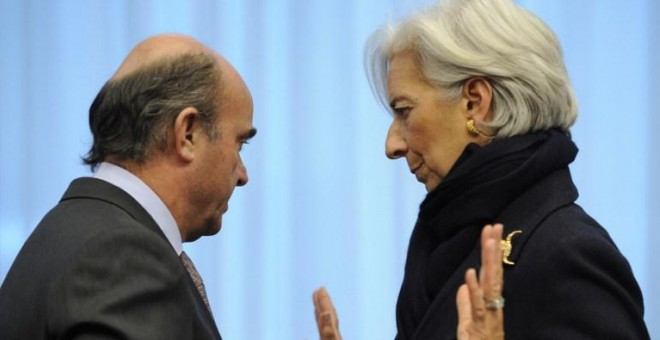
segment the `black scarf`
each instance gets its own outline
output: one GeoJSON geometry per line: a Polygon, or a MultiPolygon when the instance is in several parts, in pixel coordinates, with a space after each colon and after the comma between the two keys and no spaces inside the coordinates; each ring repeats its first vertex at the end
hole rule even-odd
{"type": "Polygon", "coordinates": [[[566,133],[558,130],[549,130],[531,134],[498,140],[482,147],[475,144],[468,145],[448,174],[439,186],[427,195],[420,207],[419,215],[410,240],[403,281],[397,304],[397,313],[398,340],[411,338],[434,298],[447,281],[478,243],[481,228],[486,224],[493,223],[507,205],[531,186],[552,172],[566,167],[575,159],[577,148],[566,133]]]}

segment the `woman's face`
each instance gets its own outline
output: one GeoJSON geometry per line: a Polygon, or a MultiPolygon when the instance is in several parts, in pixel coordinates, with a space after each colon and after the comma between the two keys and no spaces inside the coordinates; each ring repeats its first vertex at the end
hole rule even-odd
{"type": "Polygon", "coordinates": [[[472,141],[466,129],[467,115],[467,99],[462,98],[452,101],[443,100],[441,90],[428,83],[419,70],[413,52],[405,51],[394,55],[390,62],[388,77],[388,96],[394,116],[386,138],[386,155],[392,159],[405,157],[411,172],[416,176],[417,180],[424,184],[428,192],[435,189],[442,181],[463,151],[466,145],[472,141]]]}

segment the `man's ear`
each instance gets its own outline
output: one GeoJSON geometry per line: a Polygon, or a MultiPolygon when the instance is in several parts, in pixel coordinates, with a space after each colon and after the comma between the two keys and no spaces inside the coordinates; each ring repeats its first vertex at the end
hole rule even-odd
{"type": "Polygon", "coordinates": [[[174,145],[174,150],[177,156],[186,161],[192,161],[194,158],[194,153],[195,149],[199,143],[202,131],[202,120],[197,109],[193,107],[187,107],[180,111],[175,120],[173,129],[174,145]]]}
{"type": "Polygon", "coordinates": [[[492,100],[493,92],[492,87],[488,80],[482,77],[475,77],[467,80],[464,85],[462,91],[462,95],[466,103],[466,114],[468,119],[474,119],[477,124],[486,121],[490,121],[492,118],[492,100]]]}

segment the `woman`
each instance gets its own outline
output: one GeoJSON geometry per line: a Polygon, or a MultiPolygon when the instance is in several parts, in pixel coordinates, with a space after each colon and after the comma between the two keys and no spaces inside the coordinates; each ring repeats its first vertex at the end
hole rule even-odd
{"type": "MultiPolygon", "coordinates": [[[[410,240],[403,281],[396,308],[397,339],[443,339],[456,337],[457,315],[454,298],[468,267],[479,267],[479,233],[483,224],[498,223],[504,224],[502,248],[504,265],[505,331],[506,339],[649,339],[644,322],[642,296],[629,265],[603,228],[574,203],[578,195],[568,167],[578,153],[568,130],[576,118],[576,104],[556,36],[540,19],[508,0],[458,0],[439,2],[396,25],[389,25],[374,33],[368,45],[367,58],[369,78],[376,93],[392,110],[394,117],[386,138],[386,153],[391,159],[405,158],[412,173],[428,189],[410,240]]],[[[491,306],[502,307],[496,300],[491,306]]]]}

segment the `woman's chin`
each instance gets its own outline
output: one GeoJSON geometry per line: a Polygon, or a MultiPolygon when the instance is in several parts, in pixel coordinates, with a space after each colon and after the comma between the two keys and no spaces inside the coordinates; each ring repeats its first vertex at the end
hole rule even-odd
{"type": "Polygon", "coordinates": [[[437,188],[440,183],[436,181],[426,181],[422,184],[424,184],[427,192],[430,192],[437,188]]]}

